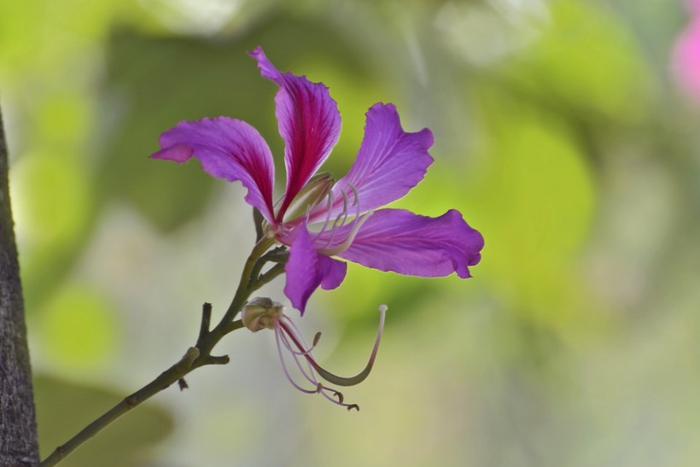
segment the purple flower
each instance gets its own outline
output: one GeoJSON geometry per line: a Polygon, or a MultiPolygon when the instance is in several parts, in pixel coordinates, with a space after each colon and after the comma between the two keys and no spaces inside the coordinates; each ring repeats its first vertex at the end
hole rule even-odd
{"type": "Polygon", "coordinates": [[[341,129],[340,113],[324,84],[310,82],[306,77],[280,72],[267,58],[260,47],[250,54],[257,61],[261,74],[279,86],[275,99],[279,131],[285,143],[286,189],[278,203],[273,203],[274,165],[268,144],[253,127],[243,121],[222,117],[182,123],[164,133],[160,139],[161,150],[153,154],[153,158],[183,163],[194,157],[200,161],[204,170],[212,176],[230,181],[240,181],[248,190],[245,200],[264,216],[266,235],[291,248],[286,269],[285,293],[295,308],[303,312],[310,296],[320,286],[327,290],[337,288],[345,278],[347,266],[344,259],[376,269],[423,277],[447,276],[454,272],[461,278],[470,278],[469,267],[479,263],[483,240],[481,234],[469,226],[458,211],[452,210],[437,218],[421,216],[402,209],[378,209],[404,196],[421,181],[433,160],[428,151],[433,143],[433,135],[427,128],[415,133],[403,131],[396,108],[390,104],[376,104],[368,110],[364,137],[356,162],[346,176],[334,183],[329,176],[317,173],[338,140],[341,129]]]}

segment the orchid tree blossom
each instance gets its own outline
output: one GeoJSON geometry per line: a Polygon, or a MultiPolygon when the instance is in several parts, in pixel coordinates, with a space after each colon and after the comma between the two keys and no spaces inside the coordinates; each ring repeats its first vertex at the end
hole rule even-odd
{"type": "Polygon", "coordinates": [[[325,84],[310,82],[306,77],[279,71],[266,56],[261,47],[250,54],[257,62],[261,75],[278,86],[275,102],[279,132],[285,143],[284,159],[287,175],[285,189],[279,200],[274,201],[275,172],[273,158],[268,145],[258,131],[246,122],[228,117],[218,117],[180,123],[160,136],[160,151],[153,154],[153,158],[183,163],[195,157],[210,176],[230,181],[240,181],[248,190],[245,200],[261,213],[264,220],[265,238],[289,247],[285,292],[294,307],[303,314],[309,298],[318,287],[328,290],[338,287],[345,278],[348,260],[379,270],[424,277],[441,277],[455,273],[462,278],[470,277],[470,267],[478,263],[484,242],[480,233],[469,226],[458,211],[452,210],[437,218],[425,217],[405,210],[380,208],[404,196],[423,179],[433,159],[429,153],[434,137],[429,129],[409,133],[403,129],[396,107],[391,104],[377,103],[366,114],[365,134],[356,161],[347,174],[335,183],[328,175],[317,173],[337,143],[341,130],[341,116],[325,84]]]}
{"type": "Polygon", "coordinates": [[[359,405],[347,402],[336,387],[355,386],[366,379],[374,366],[383,333],[387,305],[379,306],[379,328],[366,366],[354,376],[338,376],[320,365],[312,353],[322,334],[316,333],[310,346],[285,310],[285,306],[266,297],[250,298],[253,293],[284,272],[286,278],[285,293],[294,307],[303,315],[309,298],[319,286],[327,290],[336,288],[344,281],[348,260],[382,271],[425,277],[441,277],[455,273],[462,278],[470,277],[470,268],[479,262],[484,242],[480,233],[470,227],[456,209],[433,219],[404,210],[383,207],[405,195],[422,180],[433,161],[429,151],[433,143],[432,131],[405,132],[394,104],[377,103],[366,114],[365,133],[355,163],[344,177],[336,182],[329,175],[318,172],[337,143],[341,130],[340,113],[326,86],[288,72],[281,72],[269,61],[261,47],[249,54],[255,59],[262,76],[278,86],[275,102],[279,132],[285,143],[286,184],[283,194],[275,201],[275,165],[268,144],[254,127],[243,121],[224,116],[180,123],[160,136],[160,149],[151,157],[183,164],[196,157],[207,174],[231,182],[240,181],[247,190],[245,200],[254,208],[257,242],[245,263],[236,292],[218,324],[212,326],[212,305],[204,303],[197,341],[175,363],[80,430],[41,462],[41,466],[52,467],[125,413],[177,382],[181,390],[188,387],[185,377],[200,366],[228,364],[228,355],[212,355],[215,346],[225,335],[244,327],[253,332],[273,330],[282,368],[291,385],[305,394],[317,394],[348,410],[359,410],[359,405]],[[263,272],[269,262],[277,263],[263,272]]]}

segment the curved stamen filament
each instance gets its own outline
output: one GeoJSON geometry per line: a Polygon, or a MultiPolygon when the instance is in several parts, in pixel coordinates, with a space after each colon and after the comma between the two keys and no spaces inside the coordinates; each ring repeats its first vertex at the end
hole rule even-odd
{"type": "MultiPolygon", "coordinates": [[[[288,333],[290,330],[284,328],[278,324],[275,329],[276,338],[283,368],[288,379],[294,387],[306,394],[313,394],[320,393],[324,398],[337,405],[345,407],[349,410],[355,409],[359,411],[359,406],[356,404],[349,404],[344,402],[344,397],[341,392],[326,386],[319,382],[313,367],[307,359],[304,360],[305,366],[300,361],[300,357],[308,353],[311,348],[302,353],[294,350],[289,342],[289,338],[301,343],[304,348],[306,345],[300,334],[288,333]],[[291,354],[294,361],[299,371],[303,378],[314,386],[316,390],[312,390],[303,388],[292,379],[281,352],[280,340],[291,354]]],[[[291,321],[287,318],[290,324],[296,328],[291,321]]],[[[317,337],[313,340],[317,343],[317,337]]],[[[320,335],[317,332],[316,336],[320,335]]]]}
{"type": "Polygon", "coordinates": [[[356,188],[353,184],[348,184],[348,185],[354,196],[354,203],[353,203],[356,207],[355,220],[359,219],[361,211],[360,207],[359,198],[359,194],[356,188]]]}
{"type": "MultiPolygon", "coordinates": [[[[338,228],[344,225],[347,219],[348,215],[348,197],[345,191],[341,191],[343,202],[343,211],[335,219],[330,229],[330,237],[326,240],[325,245],[326,249],[330,244],[331,245],[335,238],[338,228]]],[[[318,234],[320,235],[324,233],[324,229],[318,234]]]]}
{"type": "MultiPolygon", "coordinates": [[[[368,377],[373,367],[378,351],[383,333],[387,308],[385,304],[379,307],[380,317],[380,321],[376,339],[369,359],[364,369],[357,374],[351,377],[344,377],[333,374],[319,365],[310,354],[306,353],[303,355],[320,376],[331,383],[341,386],[351,386],[359,384],[368,377]]],[[[305,347],[296,335],[296,333],[285,323],[280,320],[279,325],[290,338],[296,347],[304,353],[305,347]]]]}
{"type": "MultiPolygon", "coordinates": [[[[336,232],[334,224],[331,236],[326,243],[324,249],[333,255],[342,253],[348,249],[365,221],[374,213],[369,211],[364,217],[361,217],[360,212],[359,195],[356,188],[352,184],[348,184],[355,197],[353,205],[357,206],[353,221],[353,227],[350,233],[343,243],[334,248],[330,248],[334,241],[336,232]]],[[[344,203],[344,218],[340,225],[341,227],[344,226],[348,216],[347,202],[344,203]]],[[[343,192],[345,202],[346,201],[348,196],[343,192]]]]}
{"type": "Polygon", "coordinates": [[[350,386],[358,384],[365,380],[370,373],[376,360],[383,333],[387,308],[385,304],[379,307],[380,321],[376,339],[367,363],[362,371],[352,377],[344,377],[333,374],[319,365],[314,358],[311,353],[320,340],[321,333],[317,332],[314,336],[312,345],[308,346],[302,334],[293,321],[277,308],[271,309],[265,316],[273,320],[272,327],[274,331],[277,351],[284,374],[291,385],[304,394],[320,394],[329,401],[350,410],[360,410],[358,405],[345,402],[343,394],[336,389],[320,382],[320,378],[340,386],[350,386]],[[283,349],[287,351],[287,356],[291,356],[298,371],[296,381],[289,368],[283,349]],[[310,384],[311,388],[305,387],[306,383],[310,384]],[[303,380],[298,383],[299,375],[303,380]]]}
{"type": "Polygon", "coordinates": [[[326,231],[327,228],[331,218],[331,212],[334,200],[333,197],[333,193],[331,190],[328,194],[328,200],[326,209],[327,211],[326,217],[323,225],[317,236],[326,231]]]}
{"type": "Polygon", "coordinates": [[[349,212],[348,205],[348,196],[345,190],[341,191],[342,195],[343,205],[342,215],[337,217],[332,227],[334,229],[339,226],[341,226],[345,224],[349,212]],[[342,221],[338,222],[341,218],[342,216],[342,221]]]}
{"type": "Polygon", "coordinates": [[[318,388],[319,383],[316,377],[312,366],[305,359],[304,361],[306,368],[305,370],[303,365],[301,364],[300,359],[295,356],[303,356],[302,352],[295,352],[292,348],[287,335],[280,329],[279,333],[281,341],[289,352],[292,353],[295,362],[300,372],[304,377],[308,381],[315,385],[318,388]]]}
{"type": "Polygon", "coordinates": [[[332,256],[340,254],[346,251],[352,244],[360,229],[367,220],[375,213],[371,211],[355,219],[352,225],[352,229],[343,242],[331,248],[329,243],[333,240],[336,230],[331,231],[331,238],[327,243],[325,248],[317,249],[322,254],[328,256],[332,256]]]}
{"type": "MultiPolygon", "coordinates": [[[[313,394],[318,393],[320,389],[317,382],[313,390],[304,388],[297,383],[292,377],[287,367],[287,365],[283,355],[281,346],[280,341],[283,337],[281,335],[281,331],[279,330],[279,326],[275,326],[275,337],[277,346],[277,350],[283,371],[288,381],[298,390],[304,393],[309,394],[313,394]]],[[[308,381],[310,380],[302,369],[301,366],[296,358],[293,358],[308,381]]]]}
{"type": "Polygon", "coordinates": [[[301,356],[305,355],[310,354],[317,345],[320,340],[321,336],[321,332],[317,332],[314,336],[311,346],[307,346],[305,341],[301,337],[301,332],[296,326],[291,319],[284,315],[282,315],[281,319],[285,320],[286,323],[291,326],[298,336],[300,336],[302,343],[307,349],[303,351],[299,351],[295,350],[290,346],[288,348],[289,351],[296,355],[300,355],[301,356]]]}
{"type": "MultiPolygon", "coordinates": [[[[310,394],[315,394],[319,393],[325,395],[328,390],[335,391],[329,388],[326,388],[323,384],[319,382],[313,368],[308,361],[304,360],[304,365],[302,365],[300,358],[293,353],[291,345],[289,342],[288,338],[283,331],[279,328],[278,332],[281,340],[289,352],[292,352],[292,357],[301,375],[310,383],[316,388],[315,391],[301,391],[310,394]]],[[[340,401],[342,404],[342,393],[341,395],[340,401]]],[[[337,404],[334,400],[333,402],[337,404]]]]}
{"type": "MultiPolygon", "coordinates": [[[[359,193],[354,185],[348,184],[349,190],[340,189],[342,204],[342,210],[331,223],[332,214],[335,209],[336,199],[333,199],[333,191],[328,193],[328,201],[326,207],[326,217],[321,229],[316,233],[315,238],[319,239],[323,236],[327,237],[323,241],[324,246],[318,250],[324,254],[331,255],[340,253],[347,250],[357,234],[361,226],[373,212],[369,212],[365,216],[361,216],[361,210],[359,200],[359,193]],[[339,229],[348,224],[348,217],[353,217],[351,224],[353,224],[349,235],[341,244],[333,248],[331,246],[334,242],[339,229]],[[350,216],[350,206],[356,207],[354,216],[350,216]],[[352,192],[353,198],[351,203],[349,192],[352,192]]],[[[308,224],[312,212],[308,212],[306,220],[308,224]]]]}

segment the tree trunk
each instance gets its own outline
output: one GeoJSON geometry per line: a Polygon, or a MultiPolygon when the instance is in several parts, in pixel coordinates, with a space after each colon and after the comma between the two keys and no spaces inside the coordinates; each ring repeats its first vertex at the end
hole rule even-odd
{"type": "Polygon", "coordinates": [[[32,383],[24,315],[24,308],[10,203],[8,181],[8,161],[7,148],[0,111],[0,467],[30,466],[38,464],[39,457],[32,383]]]}

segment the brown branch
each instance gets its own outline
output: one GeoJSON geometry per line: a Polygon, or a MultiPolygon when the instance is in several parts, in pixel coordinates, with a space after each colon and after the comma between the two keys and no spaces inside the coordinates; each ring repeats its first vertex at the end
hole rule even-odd
{"type": "Polygon", "coordinates": [[[231,304],[220,321],[214,329],[210,331],[210,325],[212,309],[210,304],[204,303],[198,339],[195,346],[189,348],[183,357],[151,382],[128,397],[91,423],[68,441],[57,449],[39,465],[43,467],[54,466],[77,448],[124,414],[166,388],[177,382],[181,390],[187,387],[184,377],[192,371],[201,366],[226,364],[230,361],[227,355],[219,356],[211,355],[211,351],[224,336],[243,327],[242,320],[233,320],[253,292],[282,273],[284,269],[283,264],[277,264],[264,274],[253,276],[256,264],[273,242],[269,239],[261,239],[256,245],[245,264],[239,285],[231,304]]]}
{"type": "Polygon", "coordinates": [[[47,458],[41,462],[41,466],[54,466],[82,444],[97,434],[101,430],[121,416],[139,405],[154,395],[176,382],[189,372],[193,363],[199,356],[199,350],[194,347],[190,347],[182,358],[150,383],[134,393],[128,396],[104,414],[92,422],[67,442],[58,448],[47,458]]]}

